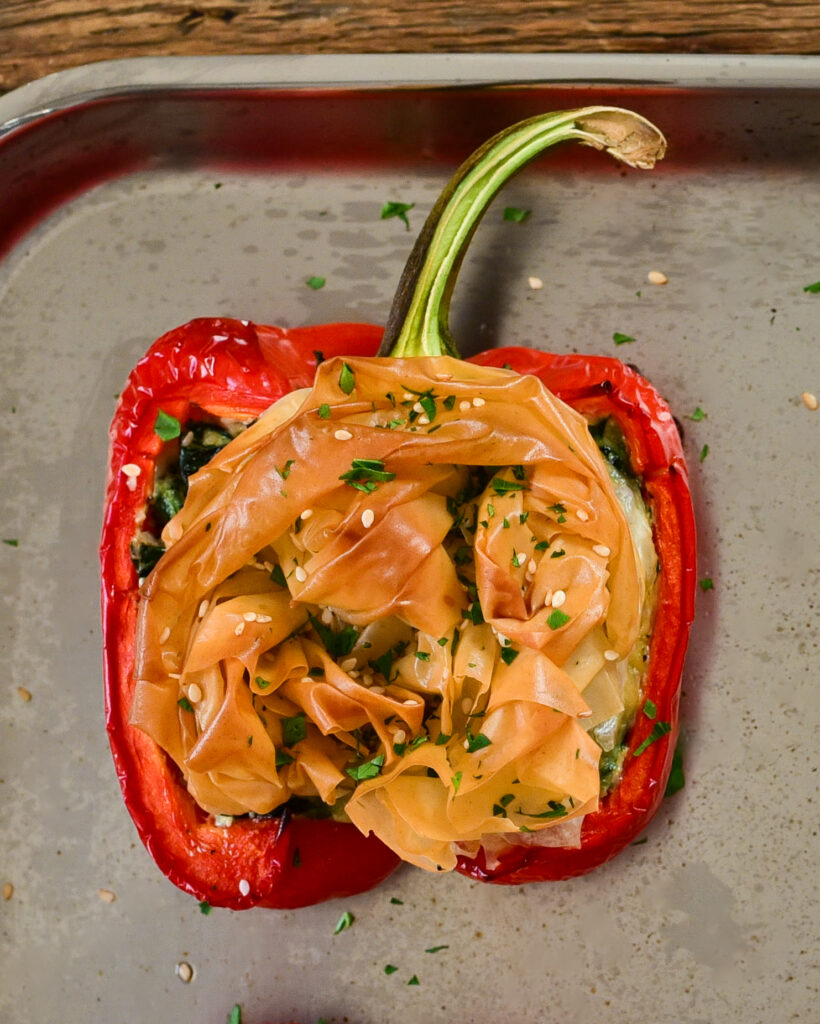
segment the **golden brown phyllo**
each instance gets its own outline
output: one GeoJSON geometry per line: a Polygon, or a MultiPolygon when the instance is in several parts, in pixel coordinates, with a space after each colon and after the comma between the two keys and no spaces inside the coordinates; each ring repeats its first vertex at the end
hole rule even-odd
{"type": "Polygon", "coordinates": [[[588,733],[638,699],[636,670],[648,624],[656,563],[648,521],[627,515],[584,418],[550,394],[536,378],[441,357],[403,359],[337,358],[321,365],[313,389],[289,394],[242,432],[193,477],[184,507],[163,531],[167,550],[143,586],[139,620],[137,681],[132,720],[171,755],[199,806],[215,815],[267,814],[294,797],[318,799],[422,868],[453,869],[457,856],[511,841],[577,845],[582,817],[598,805],[600,745],[588,733]]]}

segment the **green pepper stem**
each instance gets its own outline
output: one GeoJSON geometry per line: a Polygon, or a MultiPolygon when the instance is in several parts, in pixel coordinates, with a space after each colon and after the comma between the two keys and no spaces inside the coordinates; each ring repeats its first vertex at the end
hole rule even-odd
{"type": "Polygon", "coordinates": [[[545,149],[559,142],[572,140],[601,149],[630,166],[647,169],[665,154],[666,142],[657,127],[631,111],[608,107],[591,107],[533,117],[505,129],[476,150],[454,174],[434,206],[421,231],[402,274],[378,354],[391,357],[459,355],[449,331],[449,306],[458,273],[470,240],[492,199],[510,177],[545,149]]]}

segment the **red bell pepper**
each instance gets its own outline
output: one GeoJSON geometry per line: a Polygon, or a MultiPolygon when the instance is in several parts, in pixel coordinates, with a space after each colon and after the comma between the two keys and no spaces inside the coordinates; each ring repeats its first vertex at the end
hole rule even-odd
{"type": "MultiPolygon", "coordinates": [[[[160,868],[182,889],[211,904],[239,909],[252,906],[295,907],[359,892],[376,885],[396,867],[399,858],[372,836],[364,837],[350,824],[293,817],[241,818],[222,828],[193,803],[174,764],[150,738],[129,724],[139,583],[130,558],[131,542],[140,529],[163,445],[154,428],[160,410],[183,422],[202,411],[213,416],[252,419],[289,390],[311,385],[318,359],[332,355],[375,355],[383,332],[375,326],[338,324],[288,330],[226,319],[200,319],[162,336],[136,366],[121,396],[111,429],[111,456],[101,548],[107,728],[114,759],[126,803],[140,835],[160,868]]],[[[650,385],[618,360],[600,357],[559,356],[526,349],[500,349],[477,356],[474,361],[536,375],[558,396],[592,420],[612,415],[618,421],[653,517],[656,547],[661,566],[658,606],[643,694],[656,708],[655,720],[639,713],[629,738],[630,751],[620,784],[584,822],[580,849],[515,847],[490,870],[482,858],[459,861],[459,871],[483,880],[506,883],[563,878],[586,871],[617,853],[649,821],[663,795],[677,733],[679,684],[694,600],[695,562],[694,525],[680,438],[667,406],[650,385]],[[656,742],[645,743],[659,722],[665,731],[656,742]]],[[[643,167],[662,151],[662,136],[632,115],[595,109],[532,120],[497,137],[502,143],[519,142],[512,156],[489,144],[461,168],[426,224],[402,281],[380,351],[405,356],[454,352],[447,331],[447,304],[462,253],[489,198],[507,176],[547,144],[576,137],[643,167]],[[503,163],[503,173],[488,184],[485,175],[490,162],[503,163]],[[461,213],[458,204],[476,200],[470,214],[461,213]]]]}

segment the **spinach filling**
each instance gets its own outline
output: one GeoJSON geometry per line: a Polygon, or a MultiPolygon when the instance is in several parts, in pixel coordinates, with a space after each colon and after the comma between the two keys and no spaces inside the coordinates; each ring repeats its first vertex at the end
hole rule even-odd
{"type": "Polygon", "coordinates": [[[131,559],[140,580],[144,579],[158,562],[165,550],[164,544],[159,538],[164,527],[182,508],[187,494],[190,477],[205,465],[232,440],[236,433],[219,423],[195,420],[186,424],[181,432],[181,441],[166,444],[162,459],[157,465],[153,492],[148,503],[146,520],[140,533],[131,544],[131,559]]]}

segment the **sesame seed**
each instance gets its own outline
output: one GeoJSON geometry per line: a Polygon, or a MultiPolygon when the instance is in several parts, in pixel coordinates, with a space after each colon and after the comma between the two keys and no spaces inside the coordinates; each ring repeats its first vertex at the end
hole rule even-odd
{"type": "Polygon", "coordinates": [[[541,290],[543,287],[543,281],[539,277],[531,276],[528,279],[529,287],[533,290],[541,290]]]}
{"type": "Polygon", "coordinates": [[[375,514],[373,510],[368,508],[361,513],[361,521],[364,528],[368,528],[373,525],[375,518],[375,514]]]}
{"type": "Polygon", "coordinates": [[[423,414],[418,417],[418,423],[421,425],[427,425],[431,422],[427,415],[423,414]]]}
{"type": "Polygon", "coordinates": [[[181,447],[188,447],[192,443],[194,439],[194,435],[192,431],[188,431],[184,436],[181,441],[181,447]]]}
{"type": "Polygon", "coordinates": [[[478,396],[472,399],[472,405],[475,407],[481,407],[485,405],[485,398],[478,396]]]}
{"type": "Polygon", "coordinates": [[[294,572],[295,578],[300,582],[305,582],[307,578],[307,573],[305,569],[301,566],[297,566],[294,572]]]}
{"type": "Polygon", "coordinates": [[[324,625],[331,625],[334,620],[334,615],[330,608],[324,608],[321,614],[321,619],[324,625]]]}
{"type": "Polygon", "coordinates": [[[471,408],[471,403],[467,400],[462,400],[459,404],[460,411],[465,412],[471,408]]]}
{"type": "Polygon", "coordinates": [[[340,663],[340,667],[343,671],[348,672],[352,669],[355,669],[358,663],[357,658],[352,657],[346,659],[340,663]]]}
{"type": "Polygon", "coordinates": [[[817,396],[809,392],[803,392],[801,398],[805,407],[811,411],[816,411],[818,408],[818,400],[817,396]]]}
{"type": "Polygon", "coordinates": [[[268,623],[272,621],[272,617],[270,615],[262,614],[257,614],[256,619],[257,623],[268,623]]]}
{"type": "Polygon", "coordinates": [[[424,408],[419,401],[416,401],[413,406],[413,410],[419,413],[424,413],[424,408]]]}
{"type": "Polygon", "coordinates": [[[243,613],[243,620],[247,622],[253,622],[257,621],[258,616],[256,612],[252,611],[247,612],[243,613]]]}
{"type": "Polygon", "coordinates": [[[618,660],[620,656],[617,651],[610,649],[604,651],[604,656],[605,660],[610,661],[614,661],[618,660]]]}
{"type": "Polygon", "coordinates": [[[469,739],[465,739],[463,743],[464,748],[469,751],[470,743],[469,739]]]}
{"type": "Polygon", "coordinates": [[[166,626],[161,633],[159,639],[159,643],[164,643],[169,639],[171,632],[171,628],[166,626]]]}
{"type": "Polygon", "coordinates": [[[528,563],[527,568],[527,572],[530,576],[534,575],[537,569],[537,564],[535,560],[531,558],[528,563]]]}
{"type": "Polygon", "coordinates": [[[141,471],[140,467],[136,464],[132,463],[122,465],[122,473],[128,477],[136,477],[140,475],[141,471]]]}
{"type": "Polygon", "coordinates": [[[114,892],[108,889],[101,888],[97,890],[100,900],[107,903],[112,903],[116,900],[116,896],[114,892]]]}
{"type": "Polygon", "coordinates": [[[578,713],[578,718],[586,718],[591,717],[593,713],[592,710],[586,710],[578,713]]]}
{"type": "Polygon", "coordinates": [[[136,491],[137,482],[136,477],[130,476],[126,478],[126,484],[127,488],[131,491],[136,491]]]}
{"type": "Polygon", "coordinates": [[[243,896],[249,895],[251,887],[249,882],[245,879],[241,879],[238,886],[240,894],[243,896]]]}
{"type": "Polygon", "coordinates": [[[214,823],[216,827],[223,828],[231,827],[233,823],[233,815],[218,814],[214,816],[214,823]]]}
{"type": "Polygon", "coordinates": [[[181,679],[181,674],[179,673],[173,672],[169,672],[168,674],[170,678],[177,679],[177,680],[181,679]]]}
{"type": "Polygon", "coordinates": [[[193,683],[188,686],[187,697],[191,703],[196,704],[202,700],[203,694],[200,686],[196,683],[193,683]]]}
{"type": "Polygon", "coordinates": [[[204,599],[199,606],[198,612],[198,616],[200,619],[204,617],[207,612],[209,604],[208,600],[204,599]]]}
{"type": "Polygon", "coordinates": [[[668,283],[668,277],[662,272],[658,270],[650,270],[647,276],[649,283],[656,285],[664,285],[668,283]]]}
{"type": "Polygon", "coordinates": [[[589,514],[583,509],[577,509],[577,518],[582,522],[587,522],[589,519],[589,514]]]}
{"type": "Polygon", "coordinates": [[[312,677],[308,675],[301,677],[300,682],[304,683],[308,683],[313,681],[312,677]]]}
{"type": "Polygon", "coordinates": [[[176,965],[176,973],[180,980],[187,984],[192,981],[194,972],[190,964],[186,962],[181,962],[176,965]]]}
{"type": "Polygon", "coordinates": [[[351,432],[345,429],[339,429],[334,432],[334,436],[337,440],[344,441],[350,440],[353,436],[351,432]]]}
{"type": "Polygon", "coordinates": [[[406,738],[406,732],[401,729],[397,729],[393,735],[393,739],[394,743],[403,743],[406,738]]]}
{"type": "Polygon", "coordinates": [[[377,685],[378,686],[371,686],[370,689],[371,692],[377,694],[381,694],[385,693],[385,688],[377,685]]]}
{"type": "Polygon", "coordinates": [[[17,688],[18,695],[24,702],[28,702],[32,699],[32,695],[30,691],[21,686],[17,688]]]}
{"type": "Polygon", "coordinates": [[[597,544],[592,547],[593,552],[603,558],[608,558],[611,554],[610,548],[605,545],[601,544],[597,544]]]}
{"type": "Polygon", "coordinates": [[[556,590],[552,596],[550,604],[554,608],[560,608],[565,603],[566,597],[566,593],[562,590],[556,590]]]}
{"type": "Polygon", "coordinates": [[[3,884],[2,891],[2,895],[3,899],[7,901],[11,899],[13,895],[14,891],[14,887],[11,882],[7,882],[3,884]]]}
{"type": "Polygon", "coordinates": [[[246,624],[244,620],[238,623],[235,627],[234,632],[236,636],[241,636],[245,629],[246,624]]]}
{"type": "Polygon", "coordinates": [[[443,381],[447,381],[452,380],[453,376],[451,373],[438,372],[434,375],[436,380],[443,381]]]}
{"type": "Polygon", "coordinates": [[[303,510],[300,517],[303,521],[309,519],[313,514],[313,510],[309,508],[304,510],[303,510]]]}
{"type": "Polygon", "coordinates": [[[416,706],[420,703],[419,700],[409,699],[402,702],[404,706],[416,706]]]}
{"type": "Polygon", "coordinates": [[[413,401],[416,396],[412,393],[408,392],[404,392],[402,397],[404,401],[413,401]]]}

